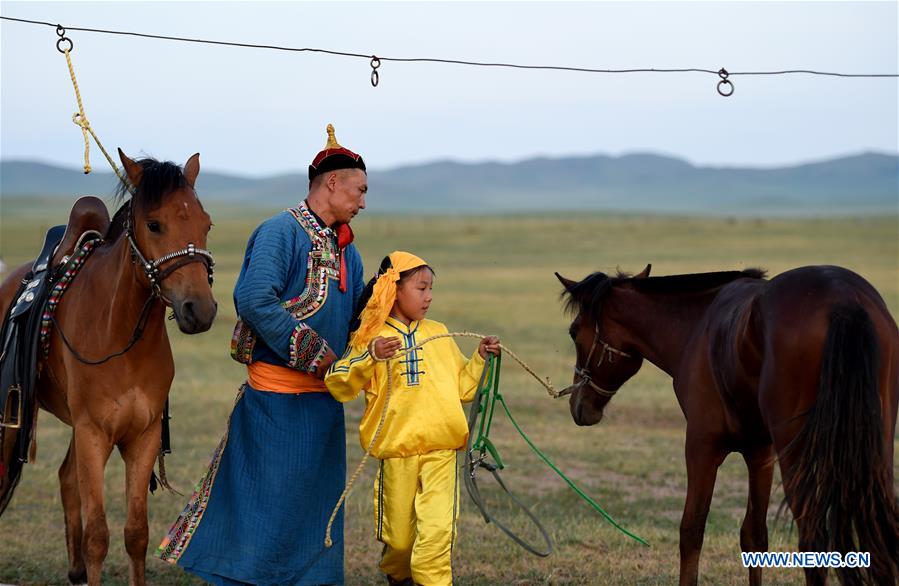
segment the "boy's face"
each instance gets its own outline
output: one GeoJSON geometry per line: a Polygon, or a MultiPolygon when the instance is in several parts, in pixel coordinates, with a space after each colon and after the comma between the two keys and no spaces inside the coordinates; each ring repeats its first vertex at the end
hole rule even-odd
{"type": "Polygon", "coordinates": [[[427,268],[423,268],[398,285],[394,311],[399,317],[409,321],[419,321],[424,319],[432,300],[433,273],[427,268]]]}

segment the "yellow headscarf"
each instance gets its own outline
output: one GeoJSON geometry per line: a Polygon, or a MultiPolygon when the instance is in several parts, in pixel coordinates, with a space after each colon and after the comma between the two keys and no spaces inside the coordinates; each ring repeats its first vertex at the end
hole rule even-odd
{"type": "Polygon", "coordinates": [[[360,325],[352,337],[351,346],[358,349],[365,348],[377,334],[389,315],[396,299],[396,283],[400,280],[400,273],[416,268],[427,265],[426,261],[410,253],[402,251],[394,251],[389,256],[391,267],[387,269],[385,273],[379,276],[373,288],[373,292],[360,317],[360,325]]]}

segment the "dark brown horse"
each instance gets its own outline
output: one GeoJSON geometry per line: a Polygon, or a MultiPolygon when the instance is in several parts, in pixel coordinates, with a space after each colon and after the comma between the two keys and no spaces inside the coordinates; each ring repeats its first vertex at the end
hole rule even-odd
{"type": "MultiPolygon", "coordinates": [[[[123,537],[130,560],[130,583],[145,584],[145,553],[148,545],[147,490],[161,443],[161,418],[175,370],[165,324],[166,305],[172,309],[180,330],[191,335],[210,329],[217,307],[211,291],[211,256],[205,249],[211,223],[193,188],[199,171],[199,155],[192,156],[182,169],[171,163],[146,159],[134,162],[119,151],[127,176],[135,190],[110,221],[103,208],[108,229],[71,284],[57,307],[46,358],[39,359],[36,391],[38,404],[74,429],[68,452],[59,471],[71,583],[100,584],[102,564],[108,551],[109,535],[104,506],[104,468],[114,447],[118,447],[126,467],[127,518],[123,537]]],[[[13,272],[0,287],[0,312],[4,315],[29,264],[13,272]]],[[[0,496],[13,488],[7,479],[0,477],[0,496]]],[[[2,457],[7,462],[13,441],[4,441],[2,457]]]]}
{"type": "MultiPolygon", "coordinates": [[[[749,498],[740,536],[742,551],[767,551],[767,516],[775,458],[780,466],[787,501],[798,527],[800,551],[870,552],[870,569],[840,569],[837,575],[843,583],[899,584],[899,516],[893,484],[893,442],[899,398],[899,332],[882,298],[866,280],[849,270],[834,266],[800,267],[768,280],[757,270],[648,278],[650,266],[634,277],[593,274],[578,283],[557,275],[564,286],[569,309],[577,315],[569,330],[578,350],[574,382],[568,389],[572,417],[579,426],[597,424],[613,394],[648,360],[673,377],[675,394],[687,421],[686,443],[687,495],[680,530],[680,584],[696,584],[705,525],[719,466],[730,452],[741,453],[749,470],[749,498]]],[[[806,569],[806,583],[825,583],[827,569],[806,569]]],[[[761,569],[749,569],[749,583],[761,584],[761,569]]]]}

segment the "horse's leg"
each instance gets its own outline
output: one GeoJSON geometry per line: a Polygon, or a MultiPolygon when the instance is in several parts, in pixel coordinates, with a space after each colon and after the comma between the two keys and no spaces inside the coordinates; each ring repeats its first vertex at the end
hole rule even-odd
{"type": "Polygon", "coordinates": [[[104,506],[104,470],[113,446],[111,441],[101,430],[90,424],[75,426],[75,437],[78,486],[81,499],[84,530],[82,541],[82,552],[87,570],[88,584],[91,586],[100,585],[102,565],[108,551],[109,535],[104,506]]]}
{"type": "MultiPolygon", "coordinates": [[[[773,448],[770,444],[765,446],[754,449],[743,454],[748,469],[749,485],[749,490],[746,514],[741,529],[741,550],[745,552],[765,552],[768,548],[768,537],[766,519],[772,484],[774,465],[773,448]]],[[[762,582],[762,569],[759,567],[749,568],[749,582],[751,586],[760,586],[762,582]]]]}
{"type": "Polygon", "coordinates": [[[81,511],[81,501],[78,486],[78,478],[75,451],[75,441],[74,432],[65,458],[59,470],[60,489],[65,521],[65,529],[66,543],[69,562],[68,579],[73,584],[83,584],[88,580],[82,552],[82,543],[83,535],[81,511]]]}
{"type": "MultiPolygon", "coordinates": [[[[821,550],[815,543],[820,542],[820,536],[816,537],[810,529],[810,524],[805,521],[797,511],[797,506],[796,498],[791,489],[796,484],[796,477],[792,470],[794,468],[795,454],[784,453],[784,449],[778,445],[779,464],[787,503],[792,511],[798,534],[798,549],[803,552],[821,550]]],[[[804,571],[806,585],[815,586],[824,586],[828,581],[828,574],[829,570],[825,568],[807,567],[804,571]]],[[[775,435],[776,443],[779,437],[775,435]]]]}
{"type": "MultiPolygon", "coordinates": [[[[788,448],[794,445],[807,418],[798,415],[807,411],[810,406],[803,404],[798,408],[793,407],[788,410],[780,404],[783,411],[775,411],[767,419],[780,423],[770,426],[774,447],[776,453],[786,502],[792,514],[798,532],[798,551],[817,551],[822,548],[814,544],[818,541],[809,529],[811,525],[802,518],[795,490],[797,483],[797,467],[801,461],[803,446],[798,450],[788,448]]],[[[760,396],[775,397],[786,397],[800,389],[814,388],[815,383],[808,380],[797,383],[793,381],[789,387],[776,381],[770,383],[770,378],[777,374],[779,370],[765,368],[760,386],[760,396]]],[[[828,570],[824,568],[804,568],[805,584],[821,586],[827,583],[828,570]]],[[[794,378],[798,374],[793,371],[794,378]]],[[[773,404],[772,409],[779,406],[773,404]]]]}
{"type": "Polygon", "coordinates": [[[128,505],[127,516],[124,532],[125,547],[130,559],[130,585],[135,586],[143,586],[145,582],[145,566],[148,541],[147,493],[155,459],[160,449],[161,428],[159,422],[145,430],[143,434],[122,448],[122,454],[126,467],[126,497],[128,505]]]}
{"type": "Polygon", "coordinates": [[[681,586],[698,584],[699,561],[704,535],[706,521],[714,490],[718,468],[727,454],[715,445],[715,437],[706,434],[692,433],[688,430],[686,444],[686,457],[688,484],[686,500],[680,528],[680,582],[681,586]]]}

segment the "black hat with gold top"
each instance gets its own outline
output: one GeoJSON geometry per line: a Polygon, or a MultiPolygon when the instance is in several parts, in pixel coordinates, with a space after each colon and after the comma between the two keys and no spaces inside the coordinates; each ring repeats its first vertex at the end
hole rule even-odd
{"type": "Polygon", "coordinates": [[[324,149],[317,154],[313,161],[309,166],[308,173],[310,182],[317,176],[327,172],[342,169],[360,169],[366,172],[366,167],[361,155],[353,152],[343,147],[336,141],[334,127],[329,123],[327,127],[328,140],[324,149]]]}

